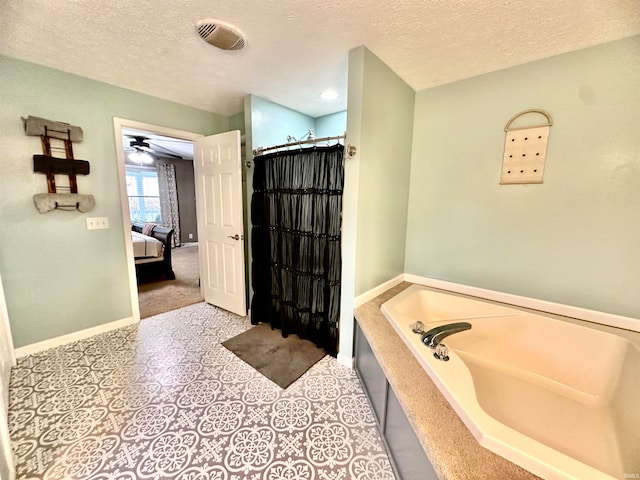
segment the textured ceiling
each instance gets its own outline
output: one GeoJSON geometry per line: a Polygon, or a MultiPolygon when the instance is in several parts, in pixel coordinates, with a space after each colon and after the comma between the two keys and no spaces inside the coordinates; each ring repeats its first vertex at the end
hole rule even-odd
{"type": "Polygon", "coordinates": [[[245,0],[241,1],[197,0],[182,2],[163,0],[111,0],[105,3],[92,0],[2,0],[0,19],[0,53],[169,100],[225,115],[241,112],[245,95],[252,93],[315,117],[346,109],[348,51],[356,46],[365,45],[413,88],[419,90],[640,33],[640,0],[354,0],[316,0],[245,0]],[[207,18],[219,19],[235,25],[247,37],[247,46],[241,51],[221,51],[202,41],[195,30],[196,21],[207,18]],[[336,100],[324,101],[318,95],[329,87],[340,93],[336,100]]]}

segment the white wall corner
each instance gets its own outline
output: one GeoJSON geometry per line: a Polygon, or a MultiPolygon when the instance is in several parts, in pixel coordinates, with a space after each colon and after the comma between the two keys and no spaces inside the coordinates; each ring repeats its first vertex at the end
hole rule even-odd
{"type": "Polygon", "coordinates": [[[351,369],[355,368],[354,367],[354,358],[351,356],[346,355],[339,353],[338,353],[337,357],[337,361],[339,364],[351,369]]]}
{"type": "Polygon", "coordinates": [[[347,325],[341,321],[340,328],[340,346],[337,358],[338,363],[349,368],[354,368],[354,352],[352,348],[355,334],[355,327],[354,329],[355,319],[353,316],[354,309],[404,281],[404,274],[401,274],[396,277],[387,281],[357,297],[353,299],[353,308],[343,297],[343,308],[345,304],[349,306],[349,309],[341,310],[341,320],[345,310],[352,313],[347,317],[353,320],[347,325]],[[345,348],[346,344],[351,347],[345,348]]]}
{"type": "Polygon", "coordinates": [[[373,299],[379,295],[399,284],[405,281],[405,274],[399,274],[399,275],[379,285],[360,295],[355,298],[355,306],[356,308],[373,299]]]}

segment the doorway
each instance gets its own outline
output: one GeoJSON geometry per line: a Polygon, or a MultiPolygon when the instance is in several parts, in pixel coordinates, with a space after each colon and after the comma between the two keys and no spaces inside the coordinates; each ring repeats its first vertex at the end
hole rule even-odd
{"type": "MultiPolygon", "coordinates": [[[[127,143],[131,137],[141,136],[140,143],[148,143],[143,140],[147,137],[164,137],[177,140],[182,144],[195,141],[203,135],[120,118],[114,118],[114,129],[122,210],[124,236],[127,261],[132,314],[135,320],[183,306],[179,303],[189,304],[202,300],[199,286],[190,272],[188,278],[178,275],[176,280],[159,279],[158,281],[138,285],[131,235],[131,214],[127,181],[127,162],[125,156],[131,148],[127,143]],[[173,303],[166,299],[175,299],[173,303]]],[[[197,240],[197,231],[183,231],[186,246],[172,249],[172,263],[177,267],[176,261],[185,261],[193,265],[183,265],[188,271],[196,267],[198,279],[200,274],[197,259],[197,248],[187,240],[197,240]],[[189,238],[190,233],[193,238],[189,238]]],[[[165,157],[169,155],[180,156],[172,149],[164,153],[165,157]]],[[[177,243],[182,244],[183,239],[179,238],[177,243]]],[[[145,146],[138,151],[146,151],[145,146]]],[[[151,215],[153,209],[149,208],[151,215]]]]}

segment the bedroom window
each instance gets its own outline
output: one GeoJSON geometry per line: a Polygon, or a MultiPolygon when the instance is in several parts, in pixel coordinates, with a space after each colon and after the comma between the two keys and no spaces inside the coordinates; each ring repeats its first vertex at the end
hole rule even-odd
{"type": "Polygon", "coordinates": [[[144,222],[162,223],[159,196],[159,191],[157,171],[153,169],[126,166],[126,180],[127,192],[129,203],[130,217],[131,221],[144,222]]]}

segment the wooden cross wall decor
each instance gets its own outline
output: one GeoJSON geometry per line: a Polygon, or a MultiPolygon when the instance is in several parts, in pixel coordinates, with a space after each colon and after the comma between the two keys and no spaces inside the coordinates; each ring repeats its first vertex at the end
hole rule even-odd
{"type": "MultiPolygon", "coordinates": [[[[47,180],[48,193],[57,193],[57,189],[55,181],[55,174],[69,175],[69,189],[70,193],[78,193],[76,174],[86,175],[90,173],[90,169],[89,162],[84,160],[74,160],[73,145],[71,138],[70,130],[65,131],[52,130],[45,126],[44,129],[44,135],[40,135],[43,151],[43,155],[34,155],[34,172],[45,173],[47,180]],[[67,138],[63,139],[64,147],[60,147],[52,146],[50,133],[66,134],[67,138]],[[66,158],[57,158],[53,156],[52,151],[64,151],[66,158]]],[[[59,134],[53,138],[59,138],[59,134]]]]}

